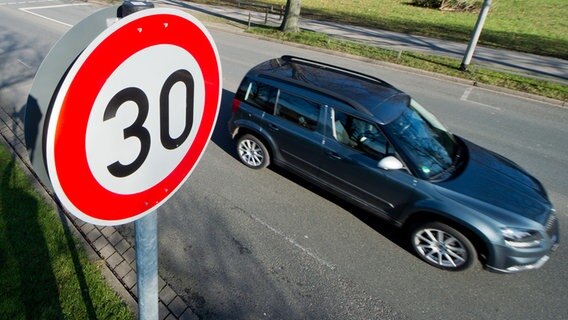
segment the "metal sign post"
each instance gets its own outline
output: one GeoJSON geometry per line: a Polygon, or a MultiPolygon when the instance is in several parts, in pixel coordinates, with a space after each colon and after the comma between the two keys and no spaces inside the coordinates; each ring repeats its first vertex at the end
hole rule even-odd
{"type": "Polygon", "coordinates": [[[157,215],[157,209],[149,214],[135,221],[136,260],[137,272],[138,296],[138,303],[139,319],[144,320],[151,320],[158,319],[158,272],[157,215]]]}

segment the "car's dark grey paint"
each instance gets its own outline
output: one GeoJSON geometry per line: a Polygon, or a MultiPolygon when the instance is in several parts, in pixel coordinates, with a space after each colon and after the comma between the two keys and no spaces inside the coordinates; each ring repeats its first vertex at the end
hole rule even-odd
{"type": "Polygon", "coordinates": [[[470,267],[478,256],[490,270],[513,272],[537,268],[545,263],[551,250],[555,249],[559,241],[558,222],[552,205],[541,183],[511,161],[447,131],[433,116],[410,97],[382,80],[341,68],[295,57],[285,56],[264,62],[249,71],[237,91],[233,105],[233,115],[229,124],[233,137],[238,140],[238,151],[241,161],[251,168],[263,168],[271,162],[291,170],[349,201],[409,231],[411,242],[418,256],[434,266],[448,270],[461,270],[470,267]]]}

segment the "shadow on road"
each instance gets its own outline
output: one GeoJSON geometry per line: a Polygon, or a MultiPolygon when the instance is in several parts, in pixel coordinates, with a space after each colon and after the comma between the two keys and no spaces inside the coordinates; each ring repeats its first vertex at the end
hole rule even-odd
{"type": "Polygon", "coordinates": [[[414,255],[413,250],[409,244],[406,231],[395,226],[367,211],[363,210],[326,190],[306,180],[295,174],[277,166],[271,165],[269,168],[276,173],[295,183],[301,187],[309,190],[321,197],[327,199],[350,213],[386,238],[411,254],[414,255]]]}
{"type": "Polygon", "coordinates": [[[236,160],[236,154],[234,151],[234,144],[231,138],[228,128],[228,123],[232,113],[231,108],[232,101],[234,96],[233,92],[223,89],[222,94],[219,113],[216,124],[211,140],[217,145],[224,151],[229,154],[234,156],[236,160]]]}

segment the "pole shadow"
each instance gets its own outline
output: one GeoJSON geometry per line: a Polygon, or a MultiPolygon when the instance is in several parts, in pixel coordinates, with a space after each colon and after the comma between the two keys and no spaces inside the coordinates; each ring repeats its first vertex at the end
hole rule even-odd
{"type": "MultiPolygon", "coordinates": [[[[4,227],[4,233],[2,237],[5,242],[3,248],[5,258],[1,263],[12,261],[16,263],[6,266],[0,266],[2,273],[7,272],[10,277],[18,279],[19,285],[15,287],[9,287],[7,297],[14,303],[20,305],[23,309],[27,319],[60,319],[64,317],[59,302],[59,291],[57,281],[53,271],[47,243],[41,226],[38,220],[38,203],[36,199],[16,184],[15,157],[14,155],[2,173],[0,185],[2,190],[1,199],[1,223],[4,227]]],[[[20,315],[22,310],[12,310],[20,315]]],[[[2,315],[11,319],[10,315],[2,315]]]]}
{"type": "MultiPolygon", "coordinates": [[[[13,256],[18,259],[19,271],[21,282],[20,287],[21,301],[25,306],[26,315],[28,319],[43,318],[58,319],[64,317],[59,298],[60,288],[53,270],[48,244],[45,237],[50,235],[42,225],[42,218],[38,213],[41,205],[35,196],[30,194],[26,189],[16,183],[16,167],[17,155],[12,152],[12,157],[2,175],[0,184],[1,196],[0,208],[6,224],[6,233],[9,244],[13,250],[13,256]]],[[[70,229],[69,222],[58,203],[58,217],[62,224],[65,242],[60,245],[66,246],[73,265],[72,273],[77,277],[80,294],[85,306],[87,319],[98,319],[90,294],[88,285],[79,256],[76,241],[70,229]]],[[[22,106],[21,111],[12,113],[13,125],[11,129],[17,138],[22,129],[17,123],[24,123],[26,116],[26,106],[22,106]]],[[[15,145],[24,141],[17,140],[9,143],[15,145]]],[[[34,126],[33,130],[40,130],[34,126]]],[[[33,103],[34,98],[30,97],[33,103]]],[[[32,103],[32,107],[37,106],[32,103]]],[[[26,145],[30,145],[28,140],[26,145]]]]}

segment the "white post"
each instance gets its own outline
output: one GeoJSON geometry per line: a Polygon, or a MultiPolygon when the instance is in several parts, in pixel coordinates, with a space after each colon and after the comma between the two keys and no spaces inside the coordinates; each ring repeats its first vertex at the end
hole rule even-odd
{"type": "Polygon", "coordinates": [[[472,37],[469,43],[465,54],[459,69],[465,72],[472,59],[473,53],[477,44],[491,4],[491,0],[484,0],[483,6],[477,21],[475,27],[472,37]]]}

